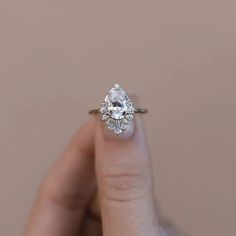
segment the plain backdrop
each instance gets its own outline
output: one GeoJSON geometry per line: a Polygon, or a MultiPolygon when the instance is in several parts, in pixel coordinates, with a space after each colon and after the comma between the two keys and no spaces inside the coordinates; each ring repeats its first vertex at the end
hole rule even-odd
{"type": "Polygon", "coordinates": [[[236,235],[235,223],[236,215],[236,189],[235,185],[236,171],[236,48],[236,2],[232,0],[144,0],[99,0],[0,0],[0,7],[0,235],[5,236],[20,235],[40,182],[50,166],[56,159],[71,136],[87,117],[87,109],[99,106],[109,89],[117,82],[129,92],[137,94],[143,107],[149,108],[150,112],[145,118],[147,133],[153,164],[156,195],[163,212],[186,232],[193,236],[223,236],[236,235]]]}

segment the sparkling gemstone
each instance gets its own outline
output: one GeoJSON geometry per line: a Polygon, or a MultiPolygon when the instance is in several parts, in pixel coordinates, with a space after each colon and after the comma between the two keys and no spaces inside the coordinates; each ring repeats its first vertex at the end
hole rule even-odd
{"type": "Polygon", "coordinates": [[[109,129],[115,133],[118,134],[122,133],[124,130],[128,128],[129,123],[133,118],[134,109],[132,103],[129,99],[128,96],[124,90],[117,84],[110,90],[110,91],[106,97],[104,102],[102,103],[100,111],[102,115],[102,120],[105,120],[109,129]]]}
{"type": "Polygon", "coordinates": [[[110,114],[111,118],[116,119],[122,119],[126,115],[128,108],[127,104],[128,100],[124,93],[121,89],[112,89],[107,98],[107,107],[110,114]]]}

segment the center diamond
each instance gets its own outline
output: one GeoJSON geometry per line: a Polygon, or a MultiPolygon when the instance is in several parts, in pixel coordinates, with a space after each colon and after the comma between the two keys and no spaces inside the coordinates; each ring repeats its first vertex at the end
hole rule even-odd
{"type": "Polygon", "coordinates": [[[109,113],[111,118],[116,119],[121,119],[125,116],[128,109],[127,104],[127,100],[123,92],[119,89],[115,89],[108,95],[107,104],[109,113]]]}

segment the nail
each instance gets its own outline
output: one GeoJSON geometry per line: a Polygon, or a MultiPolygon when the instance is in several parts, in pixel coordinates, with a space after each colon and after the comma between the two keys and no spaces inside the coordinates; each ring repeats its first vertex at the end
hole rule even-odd
{"type": "Polygon", "coordinates": [[[133,134],[134,136],[135,128],[135,123],[134,125],[135,121],[133,120],[131,121],[130,122],[128,128],[122,132],[123,133],[116,135],[113,131],[109,130],[104,122],[101,123],[103,123],[102,126],[102,131],[105,139],[120,140],[128,139],[132,138],[133,134]]]}

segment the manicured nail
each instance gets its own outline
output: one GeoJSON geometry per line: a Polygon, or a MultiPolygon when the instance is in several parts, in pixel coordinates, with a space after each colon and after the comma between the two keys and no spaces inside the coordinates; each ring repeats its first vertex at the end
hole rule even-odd
{"type": "Polygon", "coordinates": [[[135,125],[134,123],[135,121],[134,120],[130,121],[130,122],[127,128],[128,129],[126,129],[120,134],[116,134],[112,131],[108,129],[107,125],[103,123],[102,126],[103,133],[105,138],[108,139],[114,139],[119,140],[128,139],[132,137],[134,133],[135,129],[135,125]]]}

